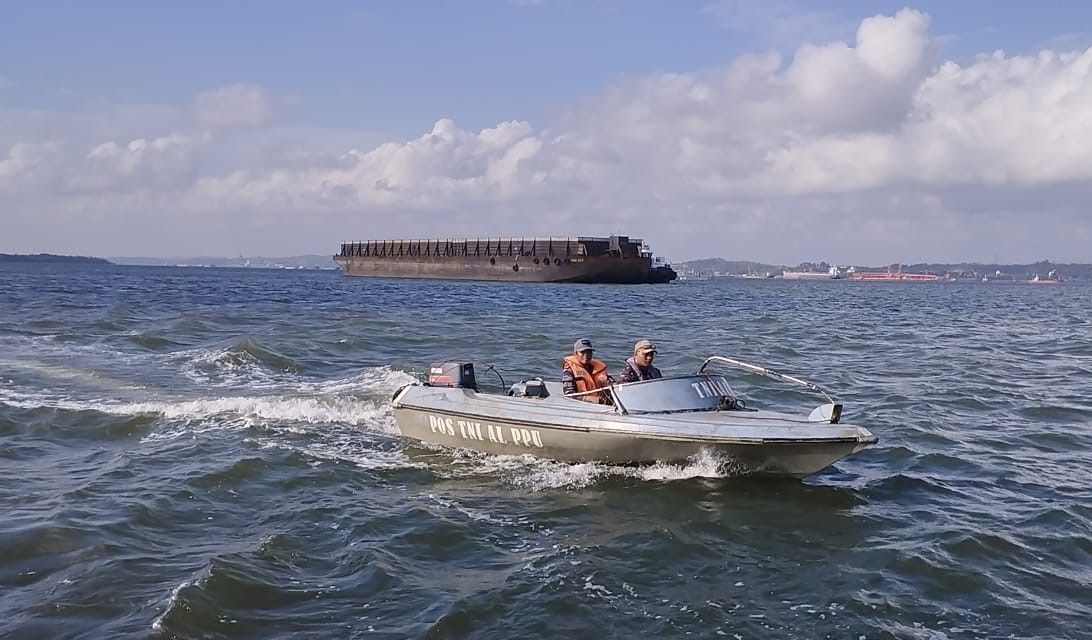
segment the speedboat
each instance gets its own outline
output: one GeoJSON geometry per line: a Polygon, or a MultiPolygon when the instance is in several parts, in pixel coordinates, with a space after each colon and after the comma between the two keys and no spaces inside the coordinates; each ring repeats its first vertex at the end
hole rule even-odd
{"type": "Polygon", "coordinates": [[[696,373],[608,386],[591,392],[565,395],[560,383],[535,378],[513,384],[503,393],[487,393],[479,390],[472,362],[443,362],[430,366],[427,381],[409,384],[399,389],[392,398],[393,411],[402,436],[431,444],[470,449],[491,454],[527,455],[572,462],[598,461],[616,463],[683,462],[706,451],[722,458],[742,475],[803,477],[814,474],[879,440],[865,427],[841,424],[842,407],[817,385],[784,373],[724,356],[713,356],[706,359],[696,373]],[[734,391],[725,376],[705,371],[716,362],[803,386],[828,400],[804,415],[751,407],[734,391]],[[605,398],[604,404],[585,401],[580,397],[595,392],[605,398]]]}

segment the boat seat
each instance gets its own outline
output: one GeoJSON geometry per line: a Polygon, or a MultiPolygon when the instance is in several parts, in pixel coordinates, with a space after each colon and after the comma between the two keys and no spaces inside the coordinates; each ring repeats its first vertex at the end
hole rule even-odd
{"type": "Polygon", "coordinates": [[[564,393],[563,386],[560,382],[552,381],[546,381],[544,382],[548,395],[553,396],[560,397],[564,397],[564,393]]]}
{"type": "MultiPolygon", "coordinates": [[[[549,384],[540,378],[528,379],[512,384],[506,393],[510,396],[532,398],[546,398],[553,394],[548,385],[549,384]]],[[[558,385],[556,392],[560,394],[560,385],[558,385]]]]}

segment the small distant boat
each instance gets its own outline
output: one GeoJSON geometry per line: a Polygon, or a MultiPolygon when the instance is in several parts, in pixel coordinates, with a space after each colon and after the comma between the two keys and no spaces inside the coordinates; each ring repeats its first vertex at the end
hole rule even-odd
{"type": "Polygon", "coordinates": [[[1033,278],[1029,282],[1033,284],[1060,284],[1064,281],[1058,274],[1056,270],[1051,270],[1045,278],[1039,276],[1039,274],[1035,274],[1033,278]]]}
{"type": "Polygon", "coordinates": [[[1018,282],[1016,275],[1004,273],[999,269],[993,274],[984,274],[981,282],[994,283],[1013,283],[1018,282]]]}

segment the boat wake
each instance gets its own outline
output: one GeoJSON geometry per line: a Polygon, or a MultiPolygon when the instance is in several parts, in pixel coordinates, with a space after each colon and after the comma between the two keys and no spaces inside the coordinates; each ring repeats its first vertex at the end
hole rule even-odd
{"type": "Polygon", "coordinates": [[[617,480],[632,480],[652,482],[684,481],[696,478],[729,478],[744,475],[745,469],[727,457],[704,450],[684,463],[657,463],[642,465],[622,465],[600,462],[572,463],[539,458],[529,455],[493,455],[462,449],[451,449],[435,446],[424,447],[415,443],[414,448],[427,449],[431,454],[409,455],[410,460],[429,459],[429,468],[438,476],[449,479],[459,479],[484,476],[497,478],[509,485],[530,491],[545,491],[559,489],[581,489],[601,482],[617,480]]]}
{"type": "Polygon", "coordinates": [[[141,446],[187,437],[211,437],[221,432],[245,432],[244,439],[259,447],[292,450],[316,460],[348,462],[362,469],[426,469],[440,479],[490,477],[517,488],[535,491],[583,488],[600,482],[624,479],[654,482],[733,477],[743,471],[730,460],[705,451],[684,463],[633,466],[594,462],[575,464],[541,459],[531,456],[493,455],[409,443],[401,438],[388,400],[395,390],[416,379],[408,373],[386,366],[366,368],[343,377],[327,380],[308,379],[290,359],[272,351],[246,336],[226,347],[202,348],[152,354],[116,353],[106,345],[84,346],[77,367],[66,366],[51,357],[69,348],[38,338],[31,345],[48,361],[33,365],[24,360],[21,369],[35,374],[43,383],[28,387],[10,380],[0,380],[0,403],[27,411],[45,408],[76,414],[99,414],[84,417],[107,424],[136,417],[152,419],[149,427],[137,432],[141,446]],[[155,374],[139,381],[108,377],[98,369],[111,360],[155,374]],[[163,380],[176,379],[180,373],[189,383],[178,389],[165,389],[163,380]]]}
{"type": "Polygon", "coordinates": [[[241,337],[228,348],[206,348],[177,352],[171,355],[179,364],[183,374],[191,381],[200,384],[220,386],[232,386],[243,383],[254,385],[266,385],[286,382],[298,377],[300,366],[292,359],[269,349],[251,337],[241,337]]]}

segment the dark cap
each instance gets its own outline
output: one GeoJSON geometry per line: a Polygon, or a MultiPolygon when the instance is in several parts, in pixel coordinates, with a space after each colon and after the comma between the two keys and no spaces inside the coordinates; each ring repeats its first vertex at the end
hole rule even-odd
{"type": "Polygon", "coordinates": [[[585,338],[581,338],[575,342],[573,351],[576,353],[589,350],[594,351],[591,341],[585,338]]]}

